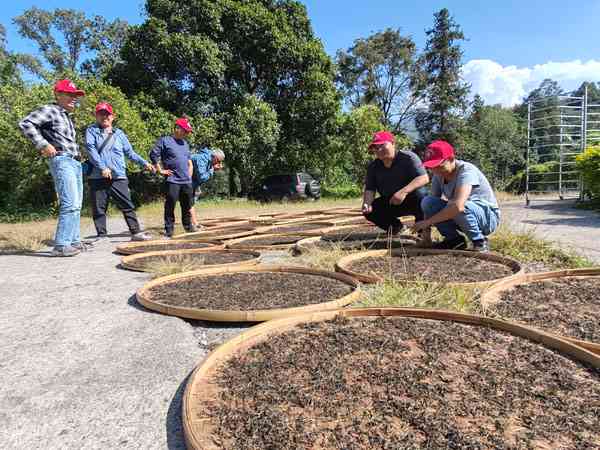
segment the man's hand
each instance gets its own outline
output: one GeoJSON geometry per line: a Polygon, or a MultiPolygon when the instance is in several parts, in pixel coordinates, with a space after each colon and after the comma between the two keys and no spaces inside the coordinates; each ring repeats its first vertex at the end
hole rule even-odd
{"type": "Polygon", "coordinates": [[[418,232],[429,229],[432,225],[429,221],[430,220],[423,220],[415,223],[411,228],[413,231],[418,232]]]}
{"type": "Polygon", "coordinates": [[[112,174],[110,169],[108,168],[106,168],[101,171],[102,177],[103,177],[110,180],[111,178],[112,180],[112,174]]]}
{"type": "Polygon", "coordinates": [[[402,204],[408,194],[405,192],[401,190],[399,190],[391,197],[390,202],[391,205],[398,205],[402,204]]]}
{"type": "Polygon", "coordinates": [[[173,175],[173,174],[172,170],[167,169],[163,169],[161,168],[159,172],[162,175],[168,177],[173,175]]]}
{"type": "Polygon", "coordinates": [[[368,204],[369,203],[364,203],[362,206],[362,213],[364,214],[368,214],[372,212],[372,205],[368,204]]]}
{"type": "Polygon", "coordinates": [[[48,144],[47,146],[41,149],[40,150],[40,154],[45,157],[50,158],[55,156],[57,152],[56,148],[51,144],[48,144]]]}
{"type": "Polygon", "coordinates": [[[152,173],[155,173],[156,170],[154,166],[153,165],[148,163],[149,164],[146,164],[144,168],[152,173]]]}

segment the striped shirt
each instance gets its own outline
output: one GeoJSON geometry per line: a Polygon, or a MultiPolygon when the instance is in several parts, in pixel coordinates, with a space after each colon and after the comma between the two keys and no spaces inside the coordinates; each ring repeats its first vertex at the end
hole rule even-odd
{"type": "Polygon", "coordinates": [[[59,154],[64,154],[72,156],[79,156],[79,150],[76,138],[74,125],[69,113],[63,108],[57,104],[49,104],[36,109],[27,116],[19,123],[19,127],[24,135],[31,140],[35,147],[39,150],[50,144],[54,146],[59,154]]]}

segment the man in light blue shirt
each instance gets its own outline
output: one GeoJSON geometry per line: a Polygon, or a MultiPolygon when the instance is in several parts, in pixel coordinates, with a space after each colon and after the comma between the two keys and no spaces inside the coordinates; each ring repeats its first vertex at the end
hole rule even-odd
{"type": "Polygon", "coordinates": [[[208,182],[215,172],[223,169],[223,162],[225,158],[224,152],[218,149],[212,150],[204,146],[196,153],[192,154],[191,159],[193,167],[192,181],[193,197],[192,207],[190,210],[192,223],[195,227],[199,227],[199,223],[193,206],[200,196],[201,192],[200,186],[205,183],[208,182]]]}
{"type": "Polygon", "coordinates": [[[453,147],[445,141],[437,140],[428,145],[423,165],[434,173],[431,195],[424,198],[421,204],[425,219],[415,224],[413,229],[422,230],[435,226],[444,237],[444,241],[434,244],[434,248],[443,249],[467,249],[467,243],[461,232],[472,242],[472,250],[482,252],[490,251],[487,236],[496,230],[500,221],[500,210],[492,188],[484,174],[475,166],[468,162],[455,159],[453,147]]]}
{"type": "Polygon", "coordinates": [[[126,171],[126,164],[125,157],[153,172],[155,168],[134,151],[125,133],[121,130],[112,126],[114,115],[112,105],[101,101],[96,107],[96,123],[88,127],[86,131],[86,145],[92,169],[88,179],[94,224],[99,238],[107,237],[106,213],[110,197],[122,212],[134,242],[152,239],[150,235],[141,231],[131,198],[126,171]]]}

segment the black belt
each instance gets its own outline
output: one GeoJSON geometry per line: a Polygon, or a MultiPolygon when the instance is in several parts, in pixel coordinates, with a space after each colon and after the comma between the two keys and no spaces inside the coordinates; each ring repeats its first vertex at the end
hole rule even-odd
{"type": "Polygon", "coordinates": [[[78,154],[76,155],[69,153],[61,152],[57,152],[56,155],[62,156],[66,156],[78,161],[81,161],[81,155],[78,154]]]}

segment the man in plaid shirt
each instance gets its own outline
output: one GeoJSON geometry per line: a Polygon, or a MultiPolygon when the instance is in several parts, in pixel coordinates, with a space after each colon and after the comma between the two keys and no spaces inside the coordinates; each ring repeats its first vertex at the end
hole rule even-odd
{"type": "Polygon", "coordinates": [[[45,105],[33,111],[19,123],[19,127],[25,136],[30,139],[42,156],[46,158],[58,194],[60,207],[53,252],[52,256],[75,256],[85,249],[86,244],[81,241],[80,234],[80,217],[83,195],[82,170],[80,160],[80,154],[76,138],[74,125],[70,115],[74,110],[78,97],[85,95],[84,91],[80,90],[68,79],[57,81],[54,87],[56,103],[45,105]]]}

